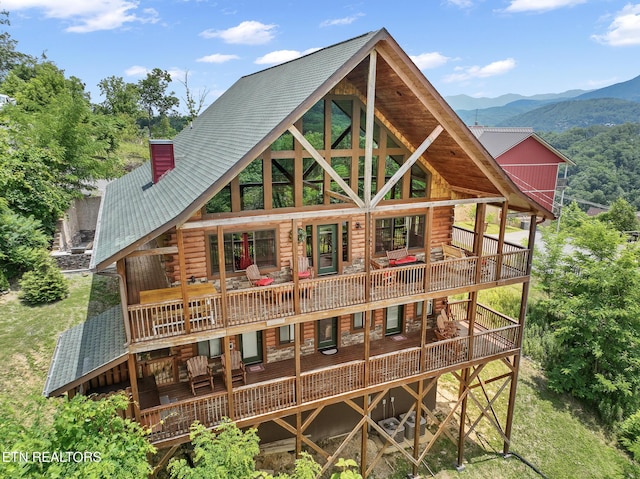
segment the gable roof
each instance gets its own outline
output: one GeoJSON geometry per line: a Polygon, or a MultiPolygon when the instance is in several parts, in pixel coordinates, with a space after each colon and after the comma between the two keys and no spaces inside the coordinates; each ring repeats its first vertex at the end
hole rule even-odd
{"type": "Polygon", "coordinates": [[[63,332],[58,339],[43,392],[46,397],[59,395],[72,388],[91,379],[105,370],[127,361],[126,339],[121,307],[118,305],[63,332]]]}
{"type": "Polygon", "coordinates": [[[156,184],[150,186],[151,172],[149,162],[108,186],[101,206],[91,265],[91,269],[101,269],[129,253],[148,240],[185,221],[308,110],[342,80],[346,78],[365,98],[369,53],[375,48],[383,54],[377,65],[377,80],[382,87],[376,89],[376,111],[390,120],[413,146],[417,147],[434,128],[440,124],[446,129],[430,147],[428,157],[435,159],[432,165],[445,180],[452,184],[459,184],[463,191],[478,190],[491,196],[506,196],[512,206],[550,216],[549,212],[522,194],[469,132],[466,127],[387,32],[381,29],[323,49],[295,60],[241,78],[174,139],[176,166],[156,184]]]}
{"type": "Polygon", "coordinates": [[[571,160],[557,150],[537,135],[532,127],[489,127],[474,125],[468,127],[471,131],[492,156],[496,159],[522,142],[531,137],[551,151],[558,157],[558,163],[563,162],[572,165],[574,164],[571,160]]]}

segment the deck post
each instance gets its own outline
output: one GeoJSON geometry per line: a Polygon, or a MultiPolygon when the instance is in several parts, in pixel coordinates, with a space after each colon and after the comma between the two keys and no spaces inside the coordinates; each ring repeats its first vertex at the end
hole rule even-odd
{"type": "Polygon", "coordinates": [[[226,286],[226,271],[224,251],[224,233],[223,226],[218,226],[216,229],[218,253],[219,275],[221,298],[221,310],[224,326],[225,328],[228,327],[227,301],[226,286]]]}
{"type": "Polygon", "coordinates": [[[223,353],[225,357],[225,363],[226,367],[223,373],[225,375],[226,381],[225,381],[227,390],[228,400],[228,416],[233,422],[235,419],[235,411],[233,393],[233,388],[231,372],[231,363],[232,365],[230,350],[231,352],[231,345],[229,336],[224,336],[223,341],[223,353]]]}
{"type": "Polygon", "coordinates": [[[420,427],[422,415],[422,405],[424,393],[424,380],[420,379],[418,382],[418,387],[416,403],[415,416],[416,414],[414,424],[415,424],[414,443],[414,456],[413,456],[415,460],[412,469],[413,474],[415,475],[418,473],[418,469],[420,454],[419,448],[420,444],[420,427]]]}
{"type": "Polygon", "coordinates": [[[486,216],[486,204],[482,203],[477,205],[475,222],[474,235],[473,253],[476,258],[476,264],[474,284],[480,284],[482,277],[482,258],[484,251],[484,227],[486,216]]]}
{"type": "Polygon", "coordinates": [[[503,253],[504,247],[504,240],[508,215],[508,202],[506,201],[502,204],[501,215],[499,235],[496,254],[497,252],[496,275],[495,280],[500,280],[502,276],[503,253]]]}
{"type": "Polygon", "coordinates": [[[128,359],[129,376],[134,410],[134,415],[137,422],[140,423],[140,415],[139,392],[137,382],[137,374],[136,363],[134,354],[129,354],[128,359]]]}
{"type": "Polygon", "coordinates": [[[180,227],[176,227],[177,236],[178,252],[180,275],[180,285],[182,297],[183,316],[184,322],[185,334],[190,334],[190,318],[191,318],[187,288],[187,282],[186,263],[184,247],[184,241],[183,232],[180,227]]]}
{"type": "Polygon", "coordinates": [[[528,257],[527,270],[527,280],[522,285],[522,291],[519,318],[520,332],[518,336],[518,352],[514,357],[513,369],[509,395],[509,399],[505,427],[505,437],[508,439],[504,441],[503,454],[508,455],[509,451],[515,405],[521,353],[523,334],[525,324],[530,284],[530,277],[535,239],[536,227],[536,215],[530,216],[530,225],[528,243],[530,253],[528,257]]]}
{"type": "Polygon", "coordinates": [[[464,395],[460,408],[459,430],[458,441],[458,453],[456,467],[458,471],[464,470],[463,458],[464,454],[465,426],[465,420],[467,408],[468,396],[468,392],[469,368],[465,368],[462,372],[460,380],[459,397],[464,395]]]}
{"type": "MultiPolygon", "coordinates": [[[[366,471],[367,461],[368,430],[369,422],[365,421],[362,426],[361,431],[361,443],[360,474],[364,477],[366,471]]],[[[363,413],[364,417],[369,417],[369,395],[365,394],[363,397],[363,413]]]]}
{"type": "Polygon", "coordinates": [[[292,218],[291,223],[292,247],[291,270],[292,277],[294,284],[293,300],[294,302],[294,310],[296,315],[301,314],[300,297],[300,287],[298,266],[299,250],[299,244],[297,238],[297,230],[298,226],[296,220],[292,218]]]}
{"type": "Polygon", "coordinates": [[[131,320],[128,310],[129,299],[128,296],[127,291],[126,270],[125,259],[123,258],[117,261],[116,265],[116,269],[119,280],[118,284],[121,297],[121,305],[124,322],[126,341],[125,345],[129,345],[132,341],[131,320]]]}
{"type": "Polygon", "coordinates": [[[426,208],[424,248],[425,253],[424,264],[424,278],[423,276],[424,284],[424,293],[428,293],[430,289],[431,263],[431,248],[432,236],[433,214],[433,208],[431,207],[426,208]]]}

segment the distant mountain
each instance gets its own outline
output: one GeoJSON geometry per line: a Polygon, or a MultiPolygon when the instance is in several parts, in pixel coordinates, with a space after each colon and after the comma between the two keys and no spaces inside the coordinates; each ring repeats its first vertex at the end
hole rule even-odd
{"type": "Polygon", "coordinates": [[[640,76],[633,78],[633,79],[596,90],[585,93],[576,98],[582,100],[584,99],[603,98],[617,98],[632,101],[640,102],[640,76]]]}
{"type": "Polygon", "coordinates": [[[574,100],[549,104],[528,112],[514,116],[502,122],[496,126],[521,126],[533,127],[535,131],[546,131],[561,132],[574,127],[586,127],[594,125],[618,125],[630,122],[640,123],[640,103],[616,98],[594,98],[596,99],[574,100]]]}
{"type": "Polygon", "coordinates": [[[578,96],[588,92],[584,90],[571,90],[562,93],[552,94],[540,94],[529,96],[525,96],[518,94],[506,94],[495,98],[479,97],[473,97],[463,94],[444,97],[448,104],[455,110],[471,110],[500,107],[516,101],[525,100],[541,101],[554,100],[560,101],[578,96]]]}
{"type": "Polygon", "coordinates": [[[457,110],[456,112],[464,122],[468,125],[478,124],[488,126],[495,126],[514,117],[525,113],[550,103],[555,103],[560,100],[539,100],[521,99],[503,106],[471,110],[457,110]]]}
{"type": "Polygon", "coordinates": [[[474,98],[463,95],[446,98],[454,100],[451,104],[464,122],[469,125],[478,124],[486,126],[513,126],[532,127],[537,131],[552,131],[559,132],[574,127],[584,127],[598,124],[607,125],[620,124],[628,122],[640,122],[638,111],[640,104],[640,75],[634,79],[591,91],[573,90],[559,94],[537,95],[526,97],[514,94],[505,95],[493,99],[485,98],[474,98]],[[510,102],[500,105],[505,99],[517,98],[510,102]],[[493,101],[495,105],[483,108],[478,105],[489,105],[493,101]],[[465,108],[455,107],[463,104],[467,106],[465,108]]]}

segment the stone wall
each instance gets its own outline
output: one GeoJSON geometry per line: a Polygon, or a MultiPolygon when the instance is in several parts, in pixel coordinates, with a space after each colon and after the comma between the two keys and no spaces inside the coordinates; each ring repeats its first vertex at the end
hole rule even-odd
{"type": "Polygon", "coordinates": [[[53,253],[52,256],[56,262],[59,268],[64,271],[71,270],[79,270],[88,269],[92,255],[84,253],[80,254],[60,253],[53,253]]]}

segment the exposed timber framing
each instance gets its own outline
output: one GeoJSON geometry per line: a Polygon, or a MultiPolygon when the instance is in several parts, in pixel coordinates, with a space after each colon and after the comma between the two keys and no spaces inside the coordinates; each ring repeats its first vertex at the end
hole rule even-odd
{"type": "Polygon", "coordinates": [[[298,128],[292,125],[289,130],[297,141],[299,141],[305,149],[323,169],[345,192],[359,207],[364,207],[365,203],[360,199],[356,192],[353,191],[336,171],[332,168],[330,164],[309,142],[303,135],[298,128]]]}
{"type": "Polygon", "coordinates": [[[432,143],[433,143],[443,130],[442,126],[438,125],[428,136],[422,143],[401,166],[378,192],[371,201],[370,205],[372,208],[376,206],[393,187],[416,162],[432,143]]]}
{"type": "Polygon", "coordinates": [[[369,67],[367,85],[366,119],[365,122],[365,147],[364,170],[364,180],[363,193],[365,204],[368,208],[371,203],[372,171],[373,147],[373,136],[375,120],[375,99],[377,56],[377,52],[374,48],[369,55],[369,67]]]}

